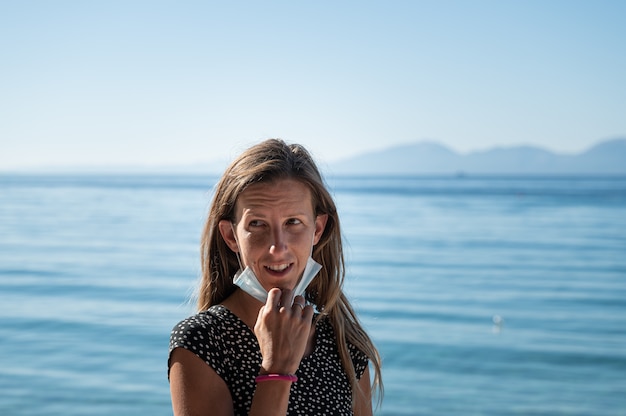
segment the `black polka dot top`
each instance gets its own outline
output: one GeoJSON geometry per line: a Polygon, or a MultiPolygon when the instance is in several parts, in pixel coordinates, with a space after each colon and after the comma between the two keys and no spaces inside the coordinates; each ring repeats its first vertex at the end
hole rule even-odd
{"type": "MultiPolygon", "coordinates": [[[[235,315],[223,306],[218,305],[183,320],[175,326],[170,336],[170,354],[176,348],[181,347],[191,351],[204,361],[224,380],[230,391],[234,405],[235,415],[248,415],[256,385],[254,380],[259,372],[262,358],[257,340],[252,330],[235,315]]],[[[292,383],[287,415],[352,415],[352,398],[351,389],[347,376],[343,370],[338,353],[333,329],[328,320],[323,318],[316,324],[316,343],[313,353],[303,359],[296,374],[298,378],[298,382],[292,383]]],[[[349,343],[349,350],[357,375],[357,379],[361,377],[368,363],[367,356],[349,343]]]]}

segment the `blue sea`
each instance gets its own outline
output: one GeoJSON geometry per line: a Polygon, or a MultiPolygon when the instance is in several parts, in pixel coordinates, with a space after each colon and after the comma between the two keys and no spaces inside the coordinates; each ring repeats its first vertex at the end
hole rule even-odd
{"type": "MultiPolygon", "coordinates": [[[[327,179],[340,209],[345,240],[348,278],[345,289],[383,357],[385,398],[376,415],[626,415],[626,177],[449,177],[337,177],[327,179]]],[[[69,175],[0,174],[0,415],[171,415],[167,370],[168,338],[173,325],[194,311],[193,292],[199,276],[198,241],[216,177],[197,175],[69,175]]]]}

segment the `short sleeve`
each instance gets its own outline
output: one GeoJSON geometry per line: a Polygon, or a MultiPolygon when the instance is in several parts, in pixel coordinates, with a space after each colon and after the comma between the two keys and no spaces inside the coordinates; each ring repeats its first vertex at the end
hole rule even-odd
{"type": "Polygon", "coordinates": [[[171,332],[169,345],[168,376],[171,365],[171,355],[173,350],[180,347],[189,350],[199,357],[219,375],[224,378],[225,368],[225,361],[223,343],[223,333],[220,329],[218,320],[207,312],[203,312],[185,319],[175,325],[171,332]]]}
{"type": "Polygon", "coordinates": [[[364,353],[351,343],[348,343],[348,348],[351,359],[355,370],[356,378],[360,380],[369,362],[368,358],[365,353],[364,353]]]}

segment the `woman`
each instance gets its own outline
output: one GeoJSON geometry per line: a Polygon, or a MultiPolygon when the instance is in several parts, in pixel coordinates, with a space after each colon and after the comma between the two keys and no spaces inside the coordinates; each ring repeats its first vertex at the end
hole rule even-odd
{"type": "Polygon", "coordinates": [[[311,156],[303,147],[272,139],[251,147],[230,165],[217,185],[202,238],[202,276],[198,304],[199,313],[181,322],[173,329],[170,341],[169,375],[174,415],[269,415],[372,414],[369,363],[374,371],[374,385],[381,389],[380,358],[372,342],[361,326],[342,289],[345,273],[339,220],[334,203],[311,156]]]}

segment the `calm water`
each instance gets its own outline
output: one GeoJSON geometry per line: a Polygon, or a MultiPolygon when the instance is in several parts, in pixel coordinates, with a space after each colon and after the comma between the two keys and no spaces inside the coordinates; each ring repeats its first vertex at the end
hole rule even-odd
{"type": "MultiPolygon", "coordinates": [[[[342,217],[346,240],[349,279],[346,289],[383,356],[386,397],[380,415],[626,415],[626,178],[464,178],[339,178],[330,180],[342,217]]],[[[215,179],[198,176],[0,176],[0,415],[171,415],[166,368],[168,333],[176,322],[194,311],[188,300],[198,277],[198,239],[215,179]]]]}

